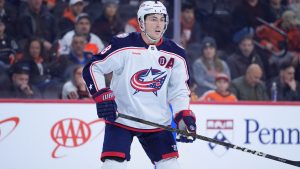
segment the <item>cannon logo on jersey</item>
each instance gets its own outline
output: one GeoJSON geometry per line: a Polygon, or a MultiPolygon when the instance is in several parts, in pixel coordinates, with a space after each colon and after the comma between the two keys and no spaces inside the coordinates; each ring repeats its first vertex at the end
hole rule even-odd
{"type": "Polygon", "coordinates": [[[151,69],[146,69],[139,71],[132,76],[131,79],[131,85],[136,91],[133,93],[135,94],[141,91],[142,92],[153,92],[157,97],[157,91],[160,90],[167,76],[166,72],[165,71],[163,72],[157,69],[155,69],[149,68],[151,69]]]}
{"type": "MultiPolygon", "coordinates": [[[[208,119],[207,122],[207,130],[208,134],[207,135],[216,140],[229,143],[232,142],[233,138],[233,120],[229,119],[208,119]]],[[[219,156],[219,157],[225,154],[229,148],[209,142],[208,145],[209,147],[215,155],[219,156]]]]}

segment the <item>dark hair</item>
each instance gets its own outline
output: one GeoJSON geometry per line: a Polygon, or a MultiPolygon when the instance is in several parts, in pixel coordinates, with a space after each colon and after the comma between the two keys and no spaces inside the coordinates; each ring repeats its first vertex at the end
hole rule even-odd
{"type": "Polygon", "coordinates": [[[25,62],[18,62],[14,64],[13,64],[10,69],[9,72],[10,76],[12,76],[14,74],[28,74],[29,76],[30,72],[30,68],[29,65],[25,62]]]}
{"type": "Polygon", "coordinates": [[[85,36],[81,34],[77,34],[75,33],[72,38],[72,42],[74,39],[74,38],[79,37],[83,37],[86,41],[86,36],[85,36]]]}
{"type": "Polygon", "coordinates": [[[207,36],[205,37],[204,37],[201,43],[202,50],[207,47],[212,47],[217,49],[217,45],[216,41],[213,37],[207,36]]]}
{"type": "Polygon", "coordinates": [[[214,67],[217,72],[223,72],[224,68],[222,62],[223,61],[219,58],[217,50],[217,44],[214,38],[209,36],[205,36],[207,37],[204,37],[201,43],[202,53],[201,59],[208,70],[210,70],[214,67]],[[203,51],[204,51],[205,47],[206,48],[209,47],[215,48],[216,52],[214,57],[213,60],[213,64],[214,66],[212,67],[209,62],[204,55],[203,51]]]}
{"type": "Polygon", "coordinates": [[[181,7],[181,11],[189,10],[193,9],[191,10],[195,10],[195,4],[191,2],[184,2],[181,7]]]}
{"type": "Polygon", "coordinates": [[[119,3],[119,0],[102,0],[102,2],[104,5],[113,4],[119,5],[120,1],[119,3]]]}
{"type": "Polygon", "coordinates": [[[204,65],[205,65],[208,70],[210,70],[214,67],[217,72],[223,72],[224,70],[223,63],[222,65],[222,60],[218,57],[217,52],[216,50],[216,55],[214,56],[213,63],[214,66],[212,67],[209,62],[206,58],[207,57],[202,56],[201,60],[202,60],[204,65]]]}
{"type": "Polygon", "coordinates": [[[76,64],[78,65],[74,65],[72,69],[71,80],[74,85],[76,84],[75,77],[77,71],[83,67],[82,65],[76,64]]]}
{"type": "Polygon", "coordinates": [[[242,36],[240,40],[238,42],[239,44],[243,42],[245,40],[249,40],[254,41],[253,36],[251,34],[247,34],[243,36],[242,36]]]}
{"type": "Polygon", "coordinates": [[[85,18],[86,19],[91,23],[91,19],[88,13],[81,13],[76,17],[75,21],[76,25],[80,20],[85,18]]]}
{"type": "Polygon", "coordinates": [[[279,66],[279,70],[286,70],[288,68],[293,67],[292,63],[289,61],[283,61],[279,66]]]}
{"type": "Polygon", "coordinates": [[[42,57],[45,59],[47,59],[47,57],[44,47],[43,42],[40,38],[36,37],[31,37],[27,42],[25,45],[24,54],[24,59],[26,60],[30,60],[31,58],[30,51],[30,47],[32,43],[32,42],[37,41],[40,45],[41,48],[40,55],[42,57]]]}

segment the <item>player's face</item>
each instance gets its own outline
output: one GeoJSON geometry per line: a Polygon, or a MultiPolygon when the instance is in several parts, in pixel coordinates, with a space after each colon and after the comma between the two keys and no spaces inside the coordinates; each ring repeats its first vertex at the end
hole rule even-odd
{"type": "Polygon", "coordinates": [[[216,54],[216,48],[214,47],[205,47],[203,51],[203,54],[205,58],[210,60],[214,58],[216,54]]]}
{"type": "Polygon", "coordinates": [[[71,10],[77,15],[81,13],[82,13],[83,9],[84,9],[84,5],[83,2],[79,2],[71,6],[71,10]]]}
{"type": "Polygon", "coordinates": [[[76,85],[81,84],[79,83],[84,83],[84,81],[82,75],[83,67],[81,67],[77,69],[74,73],[74,78],[76,85]]]}
{"type": "Polygon", "coordinates": [[[18,87],[23,85],[27,85],[29,81],[29,75],[27,74],[13,74],[12,79],[13,79],[14,85],[18,87]]]}
{"type": "Polygon", "coordinates": [[[115,16],[117,12],[118,6],[114,4],[110,4],[106,6],[105,10],[105,14],[109,17],[114,17],[115,16]]]}
{"type": "Polygon", "coordinates": [[[229,82],[227,80],[221,79],[219,80],[217,80],[216,83],[216,87],[218,91],[224,92],[228,90],[229,86],[229,82]]]}
{"type": "Polygon", "coordinates": [[[152,38],[154,39],[158,39],[163,35],[163,31],[166,23],[165,16],[162,14],[149,14],[145,19],[145,30],[148,35],[152,38]]]}
{"type": "Polygon", "coordinates": [[[30,7],[34,10],[38,11],[39,9],[40,11],[43,1],[44,0],[29,0],[28,2],[30,7]]]}
{"type": "Polygon", "coordinates": [[[182,16],[185,21],[189,22],[189,23],[194,21],[195,18],[194,14],[194,10],[192,9],[187,9],[182,12],[182,16]]]}
{"type": "Polygon", "coordinates": [[[75,54],[80,55],[81,55],[84,50],[84,48],[87,42],[86,41],[84,37],[82,36],[75,36],[72,41],[72,45],[71,43],[72,50],[75,54]]]}
{"type": "Polygon", "coordinates": [[[41,48],[40,43],[39,41],[32,41],[29,48],[30,55],[34,58],[36,58],[40,57],[41,52],[41,48]]]}
{"type": "Polygon", "coordinates": [[[260,71],[255,71],[257,72],[253,72],[246,74],[246,80],[249,85],[253,87],[254,87],[259,83],[262,76],[262,72],[260,71]]]}
{"type": "Polygon", "coordinates": [[[295,71],[294,67],[290,67],[286,69],[282,71],[281,70],[282,77],[284,82],[287,83],[292,82],[290,81],[294,80],[295,71]]]}
{"type": "Polygon", "coordinates": [[[90,33],[90,30],[91,26],[90,21],[86,18],[82,18],[81,20],[80,18],[80,22],[79,20],[77,24],[76,22],[76,26],[75,28],[77,33],[84,35],[86,35],[90,33]]]}
{"type": "Polygon", "coordinates": [[[241,51],[243,55],[247,57],[251,55],[251,54],[254,49],[254,45],[252,40],[250,39],[246,39],[242,41],[239,45],[240,51],[241,51]]]}

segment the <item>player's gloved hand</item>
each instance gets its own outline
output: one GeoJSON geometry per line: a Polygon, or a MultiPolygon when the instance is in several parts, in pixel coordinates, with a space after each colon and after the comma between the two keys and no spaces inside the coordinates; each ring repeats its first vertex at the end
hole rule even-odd
{"type": "MultiPolygon", "coordinates": [[[[183,110],[179,112],[175,115],[175,122],[177,125],[177,127],[178,129],[187,131],[189,133],[196,134],[196,119],[194,113],[190,110],[183,110]]],[[[180,142],[190,143],[194,141],[195,139],[195,137],[191,136],[185,136],[177,133],[176,140],[180,142]]]]}
{"type": "Polygon", "coordinates": [[[104,118],[104,119],[112,122],[116,120],[117,116],[116,111],[117,113],[117,105],[114,99],[115,99],[115,97],[111,89],[109,88],[103,88],[93,95],[93,98],[95,101],[96,102],[97,114],[99,118],[104,118]]]}

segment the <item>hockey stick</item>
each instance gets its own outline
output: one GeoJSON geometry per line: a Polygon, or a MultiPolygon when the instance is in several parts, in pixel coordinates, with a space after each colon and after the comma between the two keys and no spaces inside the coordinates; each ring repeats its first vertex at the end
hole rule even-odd
{"type": "MultiPolygon", "coordinates": [[[[275,54],[275,56],[279,57],[283,57],[287,54],[288,50],[288,38],[287,33],[285,33],[282,29],[278,28],[272,24],[271,24],[259,17],[256,18],[256,19],[263,24],[270,28],[278,33],[283,37],[284,37],[285,41],[284,40],[285,46],[283,50],[284,51],[280,53],[282,54],[277,55],[279,54],[275,54]]],[[[272,51],[270,51],[273,55],[274,55],[272,51]]]]}
{"type": "Polygon", "coordinates": [[[160,128],[168,131],[175,132],[178,134],[179,134],[187,136],[192,136],[198,139],[213,143],[227,147],[245,152],[262,157],[263,157],[277,161],[295,166],[300,167],[300,161],[294,161],[278,157],[261,152],[254,150],[249,149],[228,143],[217,140],[200,135],[196,134],[188,133],[187,131],[181,130],[167,126],[162,125],[152,122],[134,117],[127,115],[119,113],[118,112],[118,117],[137,122],[148,125],[160,128]]]}

